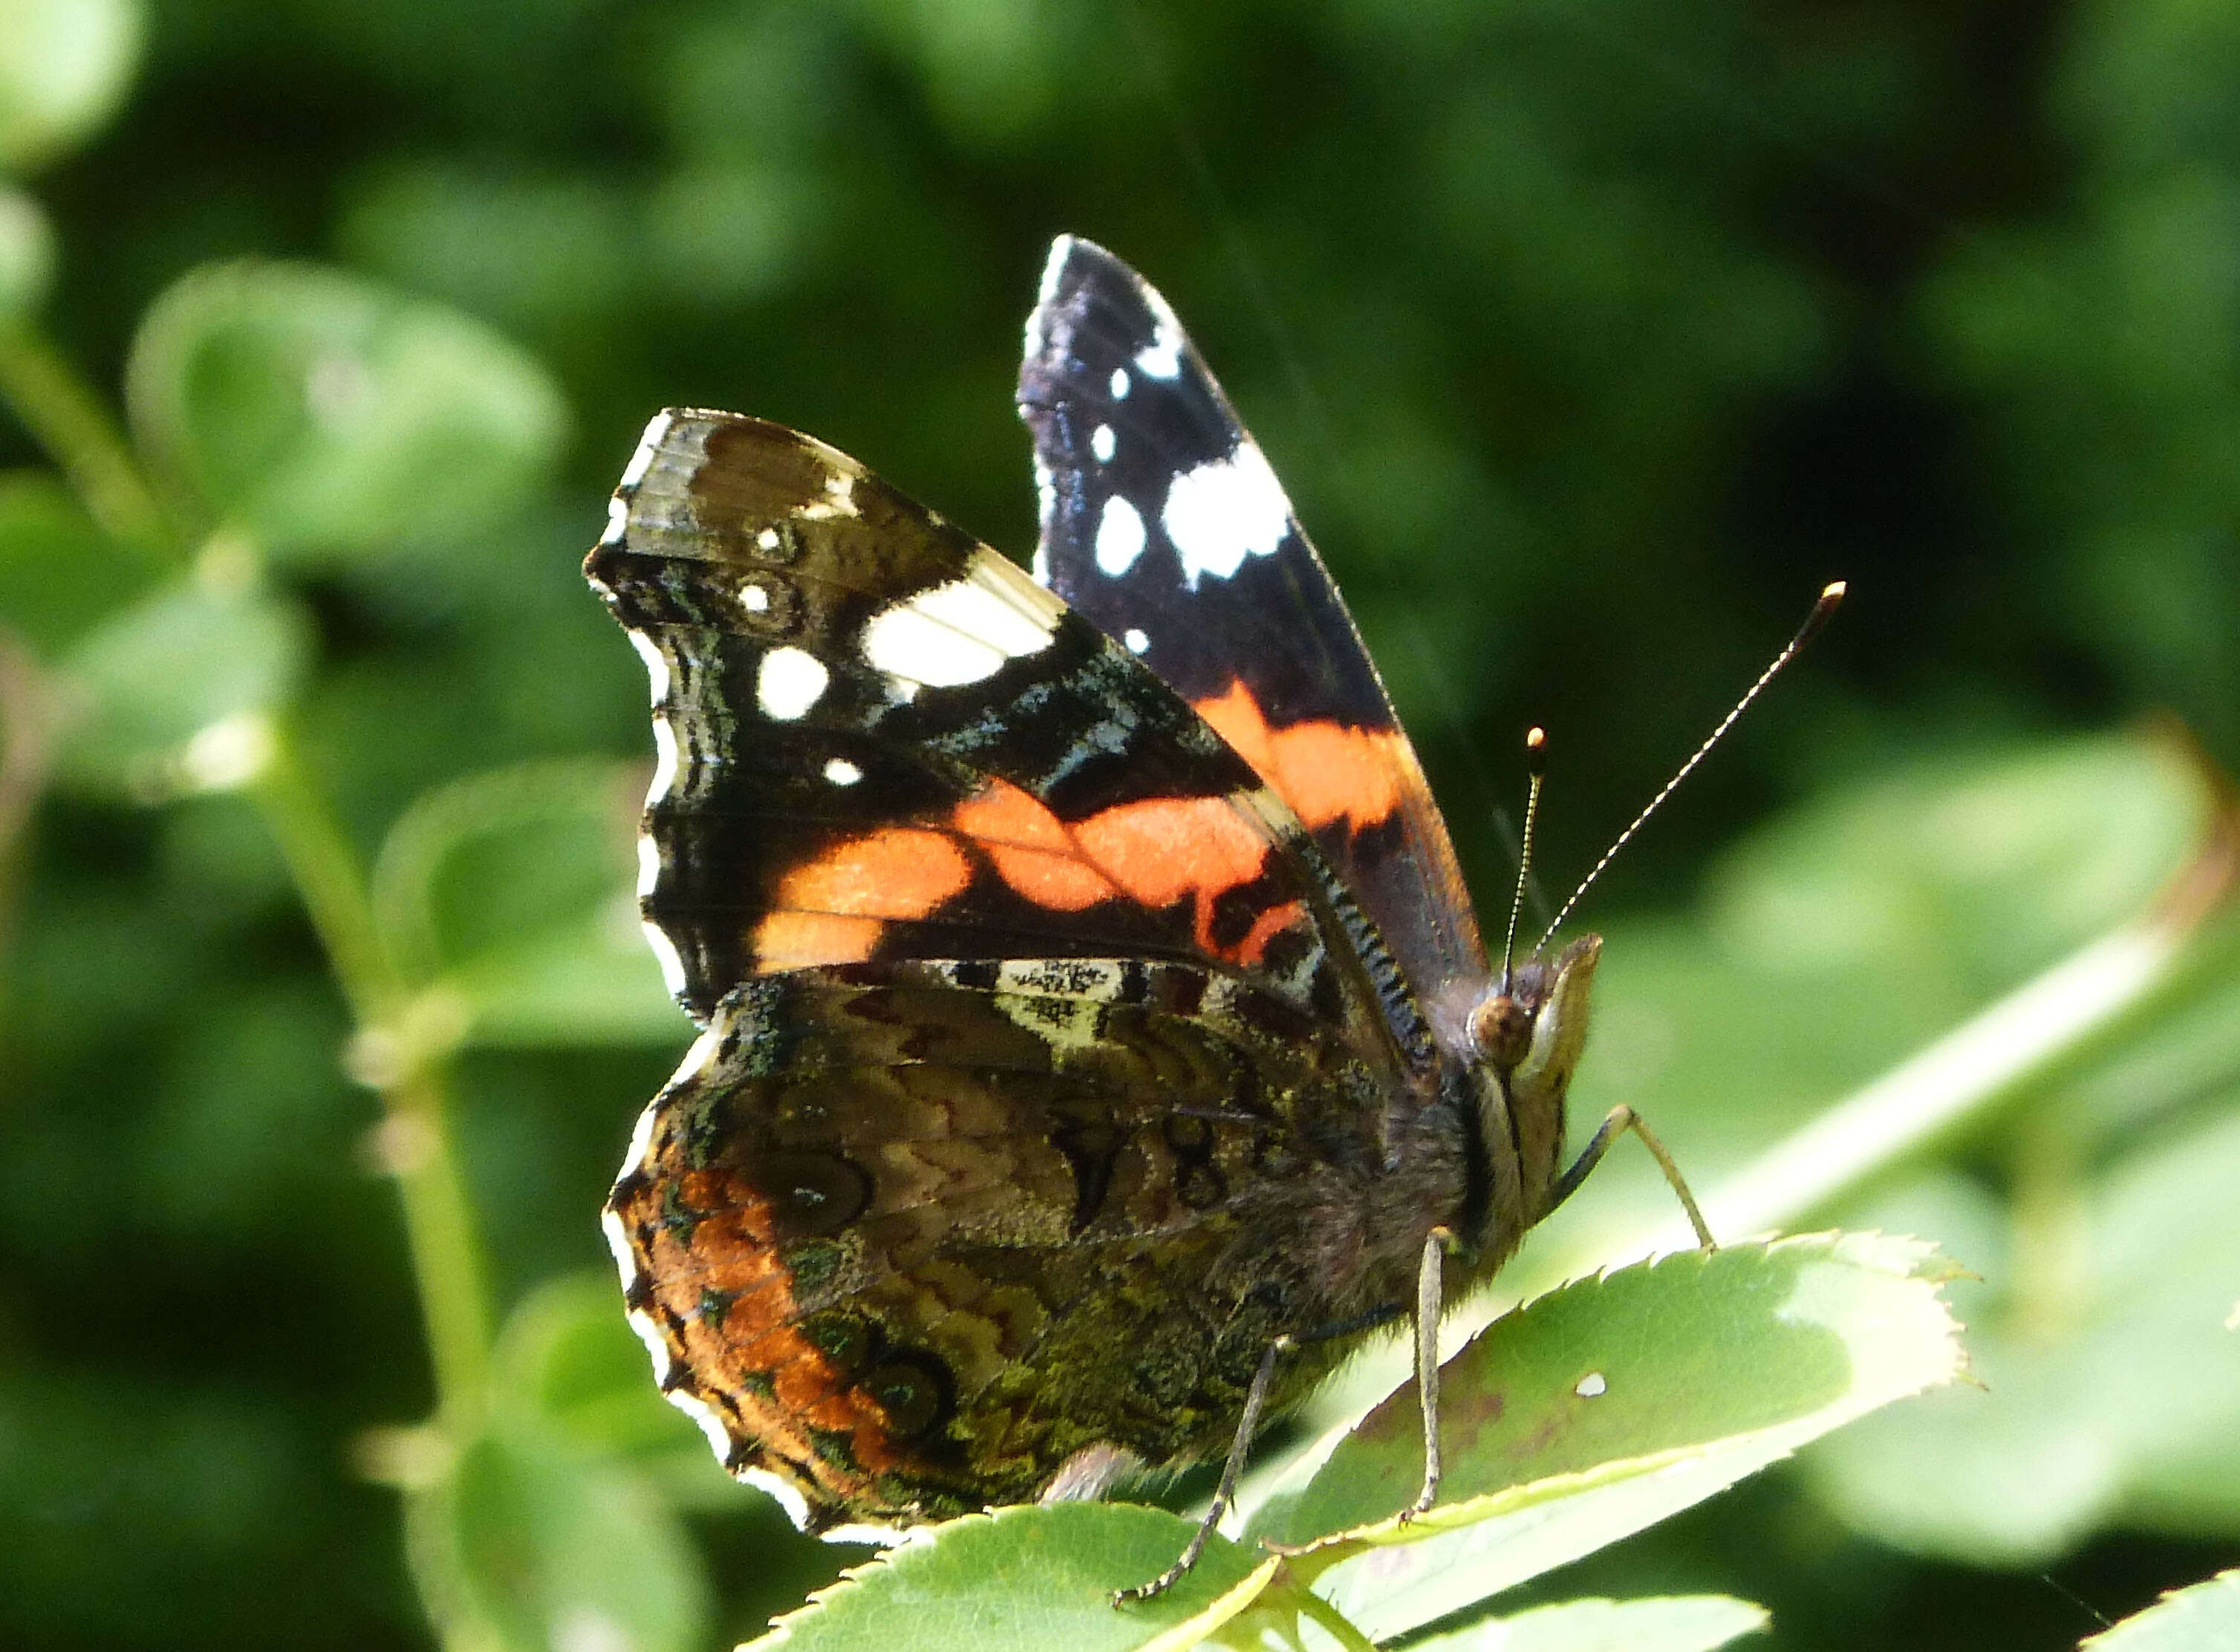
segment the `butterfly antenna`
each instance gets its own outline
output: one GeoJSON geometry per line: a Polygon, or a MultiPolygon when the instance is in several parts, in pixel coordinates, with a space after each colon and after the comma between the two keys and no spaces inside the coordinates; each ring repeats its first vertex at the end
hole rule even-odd
{"type": "Polygon", "coordinates": [[[1522,836],[1517,876],[1504,943],[1502,979],[1505,991],[1510,978],[1515,938],[1530,876],[1533,843],[1538,808],[1544,778],[1546,736],[1543,729],[1536,725],[1528,730],[1525,742],[1529,775],[1529,791],[1522,836]]]}
{"type": "Polygon", "coordinates": [[[1533,949],[1534,956],[1543,950],[1582,897],[1627,843],[1717,745],[1780,671],[1810,643],[1831,616],[1846,593],[1846,583],[1840,581],[1826,585],[1800,628],[1697,749],[1614,841],[1566,901],[1533,949]]]}

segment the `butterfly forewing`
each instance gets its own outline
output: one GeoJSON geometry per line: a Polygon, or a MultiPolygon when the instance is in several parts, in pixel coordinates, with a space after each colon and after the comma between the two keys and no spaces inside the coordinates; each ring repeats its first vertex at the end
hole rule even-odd
{"type": "Polygon", "coordinates": [[[1482,943],[1442,818],[1352,620],[1263,456],[1160,295],[1126,265],[1091,243],[1064,236],[1054,247],[1027,335],[1018,401],[1034,440],[1042,496],[1037,572],[1071,606],[1171,683],[1288,802],[1365,909],[1409,980],[1443,987],[1458,1004],[1475,997],[1486,973],[1482,943]]]}
{"type": "Polygon", "coordinates": [[[843,454],[784,428],[728,414],[672,410],[656,418],[617,496],[608,534],[586,570],[644,656],[652,679],[657,767],[648,802],[640,896],[650,933],[681,1000],[703,1020],[737,983],[777,969],[879,959],[1130,956],[1190,961],[1261,977],[1343,1022],[1350,999],[1370,999],[1348,953],[1333,956],[1324,931],[1343,932],[1339,891],[1286,807],[1170,689],[1012,564],[892,490],[843,454]]]}

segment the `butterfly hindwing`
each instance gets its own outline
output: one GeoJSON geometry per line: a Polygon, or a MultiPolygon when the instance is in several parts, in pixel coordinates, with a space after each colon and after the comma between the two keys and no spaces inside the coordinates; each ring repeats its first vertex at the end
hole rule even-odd
{"type": "Polygon", "coordinates": [[[1269,465],[1161,296],[1130,268],[1094,243],[1063,236],[1054,246],[1026,340],[1018,402],[1034,439],[1042,496],[1037,575],[1070,604],[1171,683],[1287,802],[1360,901],[1411,982],[1466,1003],[1485,979],[1483,944],[1447,833],[1417,758],[1342,600],[1269,465]]]}
{"type": "MultiPolygon", "coordinates": [[[[1081,1454],[1111,1449],[1152,1462],[1219,1452],[1267,1341],[1406,1294],[1408,1266],[1364,1269],[1361,1243],[1306,1242],[1317,1213],[1370,1224],[1379,1152],[1367,1107],[1381,1077],[1335,1028],[1277,993],[1191,965],[1069,957],[989,963],[877,963],[795,970],[745,983],[720,1004],[677,1076],[646,1111],[606,1216],[634,1318],[673,1399],[698,1419],[730,1469],[773,1488],[812,1530],[839,1520],[906,1522],[1035,1496],[1081,1454]]],[[[1288,1364],[1278,1402],[1304,1389],[1337,1354],[1329,1349],[1288,1364]]]]}
{"type": "Polygon", "coordinates": [[[1365,1031],[1374,995],[1349,943],[1343,897],[1287,808],[1192,710],[1138,663],[1014,566],[830,448],[783,427],[733,415],[677,410],[657,417],[616,495],[608,532],[585,570],[645,658],[652,681],[657,760],[642,845],[640,903],[679,999],[703,1021],[737,983],[777,969],[883,959],[1136,956],[1186,961],[1279,982],[1302,1003],[1365,1031]]]}

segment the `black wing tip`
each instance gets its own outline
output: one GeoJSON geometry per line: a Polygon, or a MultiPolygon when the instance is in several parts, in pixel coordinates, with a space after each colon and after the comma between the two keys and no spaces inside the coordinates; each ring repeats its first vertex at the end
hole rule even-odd
{"type": "Polygon", "coordinates": [[[1027,322],[1017,398],[1023,415],[1057,398],[1068,377],[1082,328],[1115,326],[1130,336],[1140,334],[1146,343],[1165,328],[1180,342],[1183,336],[1170,310],[1155,287],[1137,270],[1102,245],[1076,235],[1062,234],[1053,239],[1034,305],[1027,322]]]}

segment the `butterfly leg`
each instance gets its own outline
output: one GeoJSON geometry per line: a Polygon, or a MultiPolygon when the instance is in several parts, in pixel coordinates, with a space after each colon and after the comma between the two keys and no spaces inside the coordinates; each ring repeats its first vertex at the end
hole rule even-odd
{"type": "Polygon", "coordinates": [[[1116,1591],[1112,1598],[1114,1606],[1150,1599],[1168,1590],[1194,1567],[1231,1502],[1250,1442],[1255,1434],[1278,1360],[1296,1345],[1292,1336],[1277,1335],[1264,1351],[1248,1390],[1244,1405],[1217,1489],[1208,1510],[1180,1556],[1169,1569],[1148,1583],[1116,1591]]]}
{"type": "Polygon", "coordinates": [[[1430,1510],[1436,1500],[1442,1475],[1439,1420],[1439,1369],[1437,1353],[1437,1329],[1443,1315],[1443,1261],[1453,1235],[1444,1227],[1434,1227],[1426,1238],[1420,1262],[1415,1318],[1417,1378],[1423,1431],[1423,1480],[1417,1500],[1399,1516],[1403,1522],[1430,1510]]]}
{"type": "Polygon", "coordinates": [[[1618,1134],[1630,1130],[1639,1138],[1655,1157],[1666,1179],[1683,1207],[1703,1250],[1717,1249],[1714,1239],[1685,1181],[1668,1150],[1630,1105],[1619,1104],[1606,1116],[1581,1154],[1553,1186],[1547,1210],[1552,1211],[1576,1190],[1599,1162],[1618,1134]]]}

